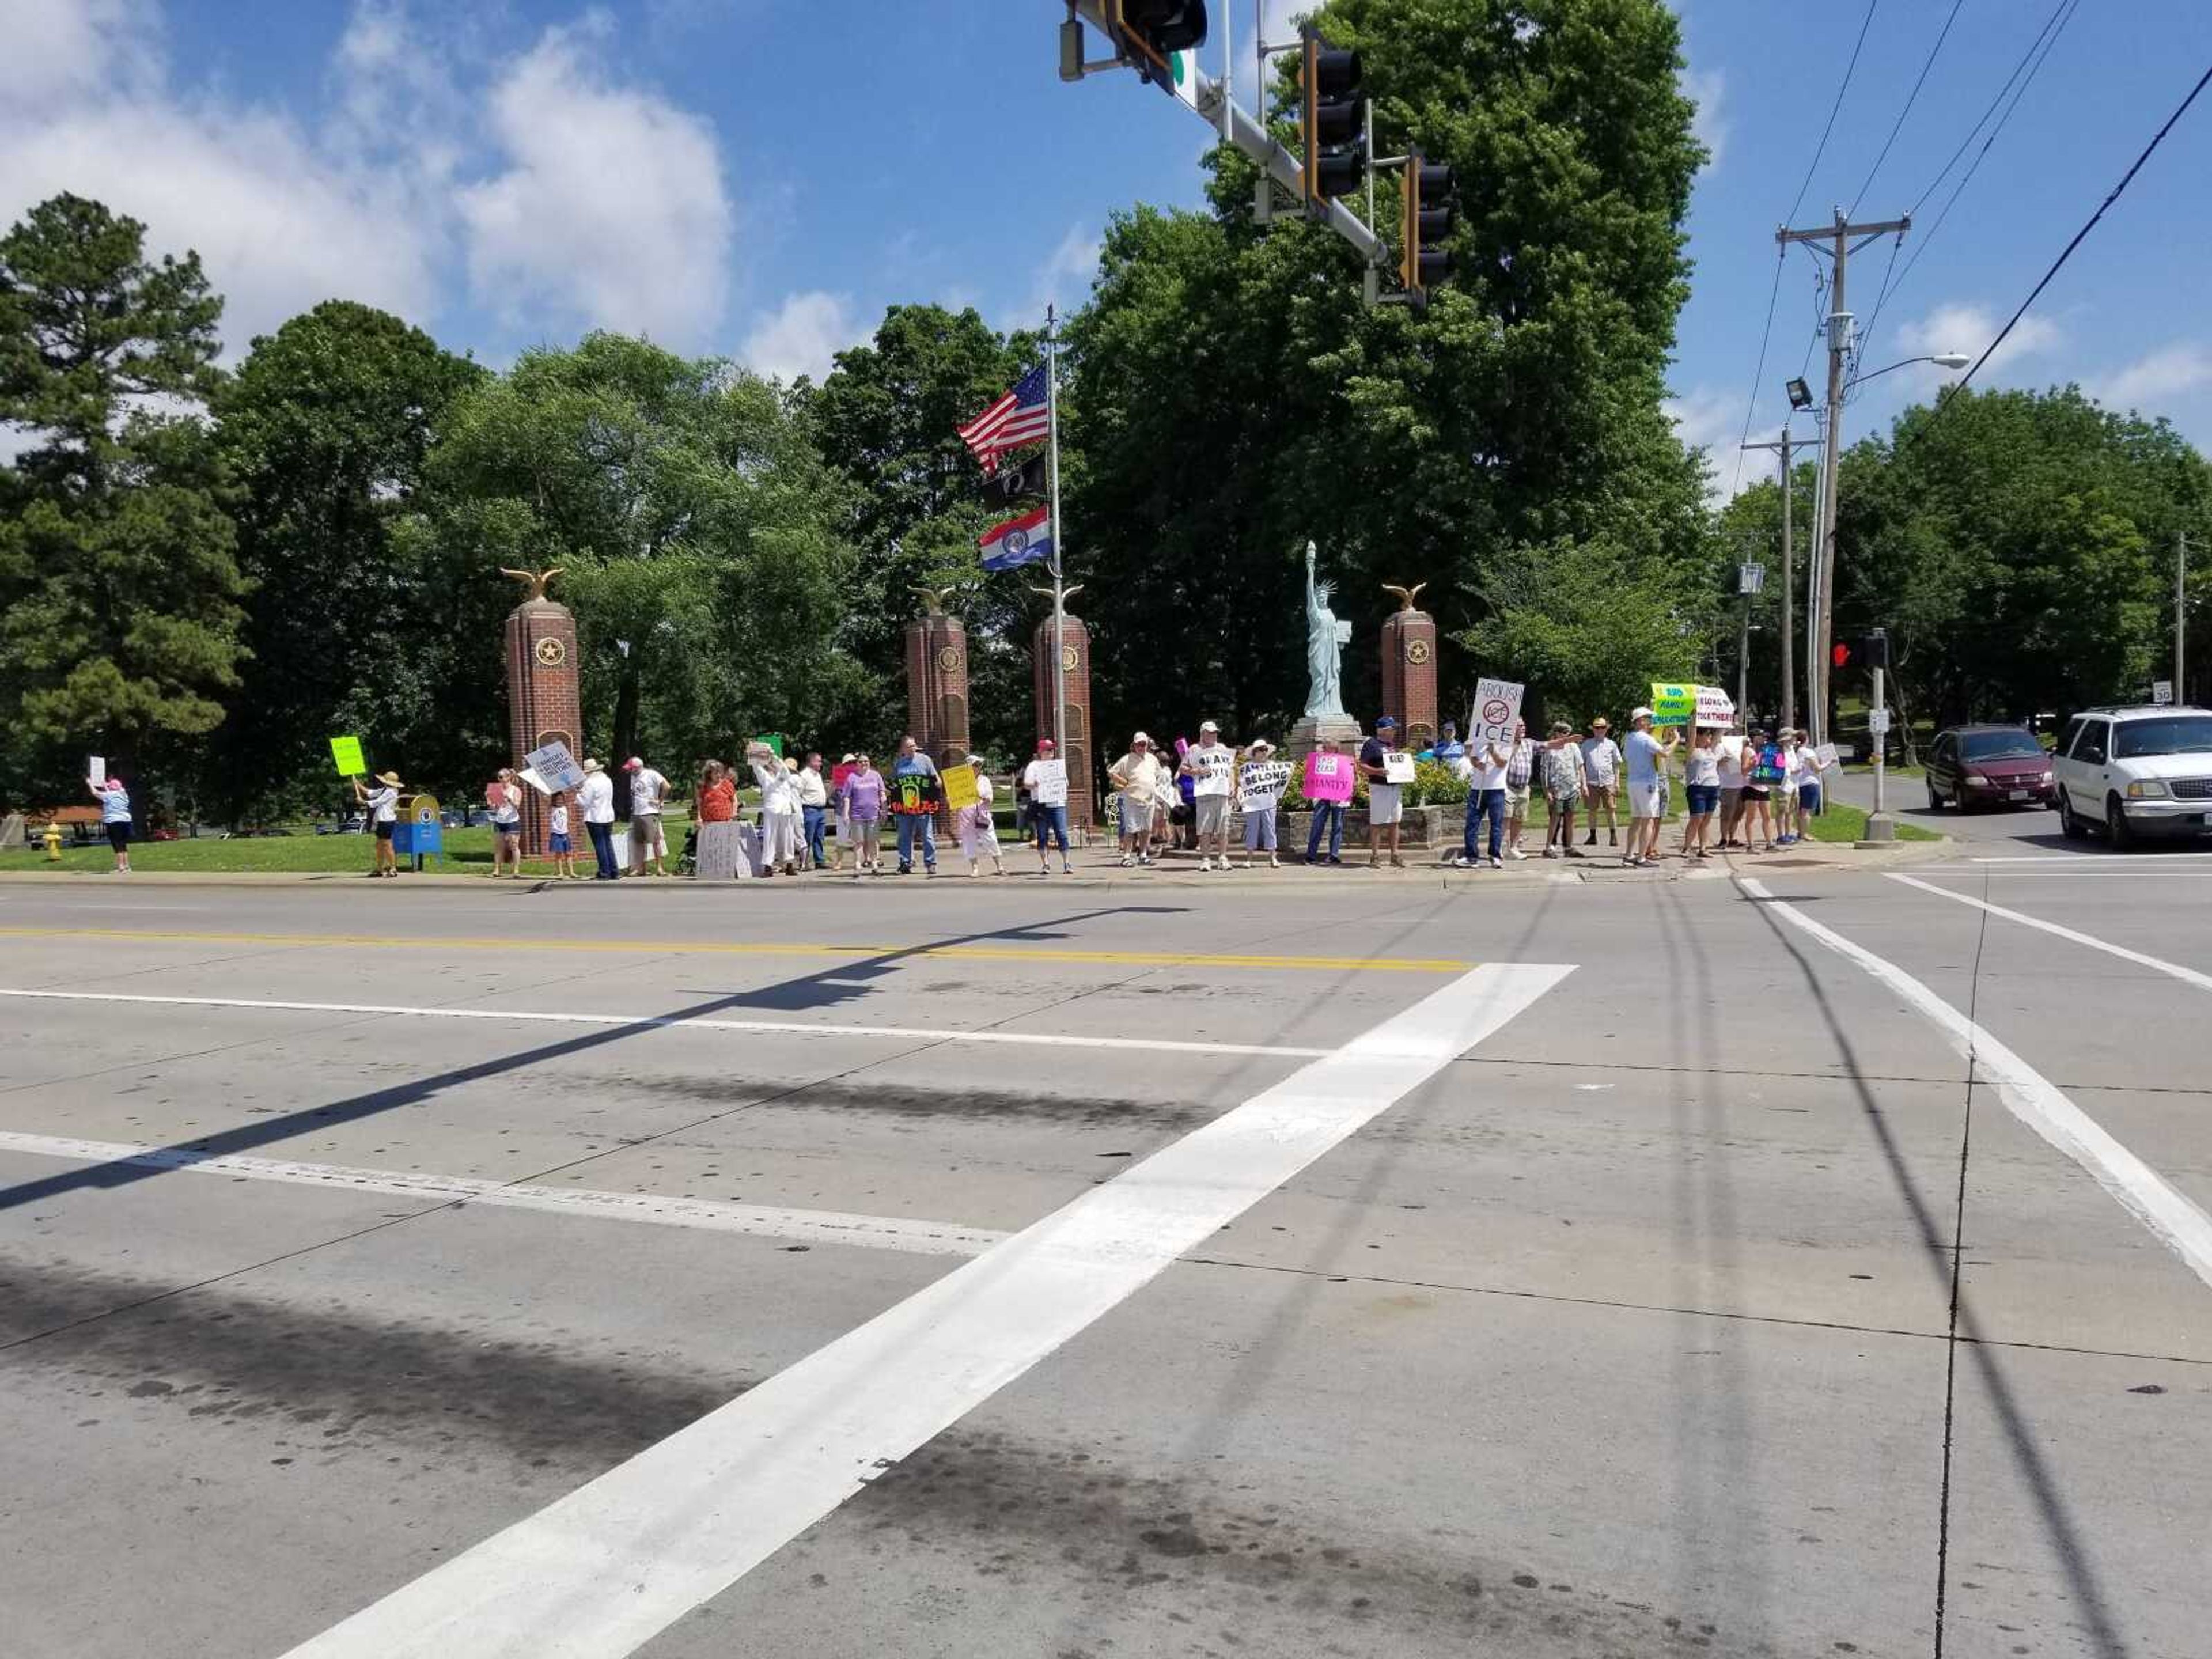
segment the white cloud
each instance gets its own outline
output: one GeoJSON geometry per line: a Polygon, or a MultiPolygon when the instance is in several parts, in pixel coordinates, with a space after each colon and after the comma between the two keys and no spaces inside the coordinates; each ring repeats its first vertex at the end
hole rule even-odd
{"type": "Polygon", "coordinates": [[[1717,168],[1723,157],[1731,125],[1725,112],[1725,72],[1715,70],[1687,73],[1682,77],[1682,92],[1694,101],[1696,107],[1692,120],[1692,134],[1709,151],[1706,168],[1717,168]]]}
{"type": "Polygon", "coordinates": [[[2156,406],[2161,402],[2184,397],[2212,386],[2212,347],[2202,342],[2179,340],[2147,355],[2106,378],[2093,382],[2089,389],[2100,402],[2118,409],[2140,409],[2151,415],[2165,412],[2156,406]]]}
{"type": "Polygon", "coordinates": [[[1662,410],[1674,424],[1685,447],[1706,449],[1705,465],[1707,500],[1716,505],[1762,475],[1755,467],[1737,468],[1735,448],[1741,432],[1742,402],[1740,397],[1700,386],[1682,396],[1662,399],[1662,410]]]}
{"type": "Polygon", "coordinates": [[[63,191],[94,198],[148,225],[149,252],[197,250],[227,306],[222,333],[233,352],[306,306],[340,295],[418,316],[434,304],[437,234],[418,215],[409,176],[398,170],[359,168],[325,150],[285,113],[248,105],[180,96],[167,85],[155,13],[127,0],[36,0],[26,15],[55,54],[53,76],[35,104],[0,97],[0,212],[11,221],[38,202],[63,191]],[[57,8],[76,15],[68,27],[49,27],[57,8]]]}
{"type": "Polygon", "coordinates": [[[1024,314],[1008,319],[1006,328],[1042,328],[1047,304],[1056,304],[1062,319],[1088,298],[1103,246],[1102,239],[1082,223],[1072,224],[1036,271],[1024,314]]]}
{"type": "MultiPolygon", "coordinates": [[[[1937,307],[1921,319],[1899,325],[1896,337],[1899,356],[1960,351],[1977,360],[1998,333],[2002,319],[1984,307],[1970,303],[1950,303],[1937,307]]],[[[1999,376],[2024,358],[2053,352],[2066,342],[2065,331],[2058,323],[2031,313],[2022,318],[1983,370],[1984,376],[1999,376]]],[[[1946,370],[1925,364],[1917,373],[1923,381],[1954,379],[1963,370],[1946,370]]],[[[1868,373],[1883,365],[1868,365],[1868,373]]]]}
{"type": "Polygon", "coordinates": [[[757,373],[788,382],[805,374],[818,384],[830,372],[835,353],[855,343],[862,333],[848,297],[816,290],[793,294],[750,330],[738,355],[757,373]]]}
{"type": "Polygon", "coordinates": [[[573,313],[589,324],[643,332],[678,345],[700,345],[713,337],[725,306],[732,219],[714,131],[708,123],[647,92],[612,84],[588,66],[578,44],[611,31],[602,14],[574,30],[553,29],[502,75],[490,93],[490,124],[511,164],[500,175],[459,194],[475,297],[516,322],[546,305],[573,313]]]}

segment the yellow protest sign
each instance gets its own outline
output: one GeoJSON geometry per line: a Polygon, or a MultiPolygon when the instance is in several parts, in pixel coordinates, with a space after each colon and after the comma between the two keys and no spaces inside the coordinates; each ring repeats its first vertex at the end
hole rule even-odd
{"type": "Polygon", "coordinates": [[[980,796],[974,771],[968,766],[957,765],[943,774],[944,793],[947,806],[957,812],[978,804],[980,796]]]}
{"type": "Polygon", "coordinates": [[[365,775],[368,770],[360,739],[357,736],[331,737],[330,744],[337,771],[342,777],[355,777],[365,775]]]}

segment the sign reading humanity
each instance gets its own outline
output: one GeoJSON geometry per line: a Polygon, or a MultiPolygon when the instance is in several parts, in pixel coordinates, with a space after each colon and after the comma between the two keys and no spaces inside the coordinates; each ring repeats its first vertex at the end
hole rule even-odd
{"type": "Polygon", "coordinates": [[[1309,800],[1332,803],[1347,802],[1353,797],[1354,776],[1351,757],[1316,752],[1307,756],[1302,791],[1309,800]]]}
{"type": "Polygon", "coordinates": [[[1506,743],[1512,739],[1514,725],[1520,716],[1525,689],[1523,684],[1485,678],[1479,681],[1469,732],[1470,741],[1506,743]]]}

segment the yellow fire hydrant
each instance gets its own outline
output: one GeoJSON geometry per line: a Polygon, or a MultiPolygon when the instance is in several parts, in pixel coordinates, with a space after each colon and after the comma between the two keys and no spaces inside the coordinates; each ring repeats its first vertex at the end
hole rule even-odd
{"type": "Polygon", "coordinates": [[[60,862],[62,859],[63,836],[58,825],[50,823],[42,833],[47,862],[60,862]]]}

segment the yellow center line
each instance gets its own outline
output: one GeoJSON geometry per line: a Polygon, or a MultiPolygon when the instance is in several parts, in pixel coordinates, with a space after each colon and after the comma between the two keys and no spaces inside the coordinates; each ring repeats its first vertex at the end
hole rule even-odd
{"type": "Polygon", "coordinates": [[[360,947],[422,950],[515,950],[631,954],[827,957],[870,958],[896,955],[938,959],[1320,971],[1364,971],[1457,975],[1476,965],[1460,959],[1316,956],[1285,956],[1037,949],[967,945],[931,945],[809,943],[389,936],[368,934],[310,934],[79,927],[0,927],[0,937],[266,945],[292,947],[360,947]]]}

